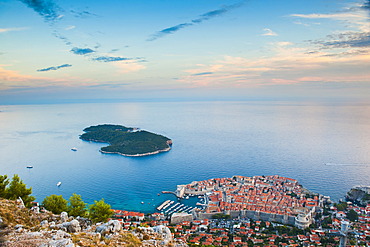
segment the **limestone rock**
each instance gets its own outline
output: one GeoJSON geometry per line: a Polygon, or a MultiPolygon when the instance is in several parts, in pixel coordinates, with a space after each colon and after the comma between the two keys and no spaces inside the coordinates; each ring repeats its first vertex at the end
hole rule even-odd
{"type": "Polygon", "coordinates": [[[40,208],[37,206],[35,206],[31,208],[31,212],[32,211],[37,214],[41,213],[40,212],[40,208]]]}
{"type": "Polygon", "coordinates": [[[71,238],[71,235],[68,233],[64,231],[60,230],[58,230],[52,237],[53,240],[58,240],[67,238],[71,238]]]}
{"type": "Polygon", "coordinates": [[[62,223],[68,221],[68,213],[67,212],[63,212],[60,214],[60,218],[62,223]]]}
{"type": "Polygon", "coordinates": [[[42,220],[44,221],[40,222],[41,227],[48,227],[49,225],[48,221],[46,220],[42,220]]]}
{"type": "Polygon", "coordinates": [[[117,220],[111,220],[107,223],[105,223],[97,226],[96,228],[96,232],[103,234],[115,233],[120,231],[122,228],[120,222],[117,220]]]}
{"type": "Polygon", "coordinates": [[[75,219],[71,221],[67,229],[69,233],[70,232],[72,233],[79,232],[81,231],[81,228],[78,220],[75,219]]]}
{"type": "Polygon", "coordinates": [[[71,239],[62,239],[58,240],[52,240],[50,241],[46,244],[41,245],[41,247],[73,247],[75,246],[72,241],[71,239]]]}
{"type": "Polygon", "coordinates": [[[20,197],[16,200],[16,204],[17,203],[19,208],[25,208],[24,202],[23,201],[21,197],[20,197]]]}
{"type": "Polygon", "coordinates": [[[78,216],[77,218],[76,216],[76,221],[77,219],[80,225],[81,229],[85,229],[91,226],[92,223],[90,219],[78,216]]]}
{"type": "Polygon", "coordinates": [[[162,236],[163,240],[162,244],[167,245],[173,240],[171,232],[169,228],[165,226],[161,225],[157,225],[159,226],[152,227],[154,231],[155,232],[162,236]]]}

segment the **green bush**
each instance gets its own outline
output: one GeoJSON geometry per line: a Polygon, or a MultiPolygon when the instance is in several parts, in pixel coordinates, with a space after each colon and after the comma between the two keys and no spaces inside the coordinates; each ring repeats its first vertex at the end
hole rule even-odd
{"type": "Polygon", "coordinates": [[[31,202],[35,200],[35,197],[31,196],[32,192],[32,188],[27,188],[26,186],[17,174],[15,174],[12,179],[12,180],[9,184],[9,181],[6,175],[0,175],[0,197],[2,197],[6,199],[15,200],[21,197],[26,207],[30,207],[31,206],[31,202]]]}
{"type": "Polygon", "coordinates": [[[69,199],[68,206],[68,214],[72,216],[78,216],[85,217],[87,214],[87,210],[86,206],[87,204],[82,200],[81,195],[78,195],[74,193],[69,199]]]}
{"type": "Polygon", "coordinates": [[[66,212],[68,211],[67,202],[62,196],[63,195],[57,195],[53,194],[53,195],[48,196],[43,200],[42,205],[44,208],[54,213],[55,214],[59,214],[64,211],[66,212]]]}
{"type": "Polygon", "coordinates": [[[104,202],[104,199],[99,200],[101,201],[94,201],[95,203],[89,206],[89,217],[92,221],[94,223],[99,222],[103,222],[107,221],[108,218],[112,217],[114,213],[113,212],[110,205],[104,202]]]}

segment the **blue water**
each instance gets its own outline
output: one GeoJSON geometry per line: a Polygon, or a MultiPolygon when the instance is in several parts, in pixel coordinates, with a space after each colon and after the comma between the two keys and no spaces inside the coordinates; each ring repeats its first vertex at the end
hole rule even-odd
{"type": "Polygon", "coordinates": [[[163,102],[159,103],[126,103],[0,106],[0,174],[19,174],[26,184],[33,188],[33,194],[40,203],[46,195],[60,194],[68,198],[74,193],[80,194],[87,204],[103,198],[114,208],[146,212],[150,212],[163,201],[167,199],[176,199],[171,195],[156,195],[164,190],[175,190],[177,184],[189,183],[194,180],[200,180],[218,177],[265,175],[277,174],[297,179],[308,189],[330,196],[336,200],[342,197],[353,185],[370,184],[370,105],[332,105],[305,103],[272,102],[163,102]],[[165,135],[173,140],[173,149],[169,152],[151,156],[134,158],[103,154],[98,151],[103,144],[92,143],[81,141],[79,137],[85,127],[104,123],[122,124],[131,127],[137,127],[165,135]],[[26,169],[26,165],[33,165],[34,169],[26,169]],[[59,181],[63,182],[59,188],[55,185],[59,181]],[[71,151],[71,147],[76,147],[78,152],[71,151]],[[341,165],[325,165],[325,163],[343,164],[341,165]]]}

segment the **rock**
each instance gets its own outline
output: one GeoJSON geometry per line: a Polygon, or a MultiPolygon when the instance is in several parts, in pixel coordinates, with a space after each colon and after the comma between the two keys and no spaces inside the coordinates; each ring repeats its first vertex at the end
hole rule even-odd
{"type": "Polygon", "coordinates": [[[157,225],[159,226],[152,227],[153,230],[160,235],[163,239],[163,240],[162,244],[166,245],[171,241],[173,240],[171,232],[169,228],[165,226],[161,225],[157,225]]]}
{"type": "Polygon", "coordinates": [[[108,232],[108,226],[105,224],[100,224],[102,225],[98,225],[96,228],[96,232],[102,234],[104,234],[108,232]]]}
{"type": "Polygon", "coordinates": [[[19,208],[25,208],[24,202],[23,201],[21,197],[20,197],[16,200],[16,204],[17,203],[19,208]]]}
{"type": "Polygon", "coordinates": [[[84,218],[79,216],[77,218],[76,216],[76,221],[77,219],[80,225],[81,229],[85,229],[89,227],[90,225],[91,227],[92,222],[88,218],[84,218]]]}
{"type": "Polygon", "coordinates": [[[71,238],[71,235],[68,233],[64,231],[60,230],[59,229],[56,233],[56,234],[53,235],[52,239],[54,240],[58,240],[67,238],[71,238]]]}
{"type": "Polygon", "coordinates": [[[59,229],[65,231],[67,231],[67,227],[69,226],[69,222],[64,222],[66,223],[54,225],[56,226],[53,228],[59,229]]]}
{"type": "Polygon", "coordinates": [[[67,212],[63,212],[60,214],[60,218],[62,222],[62,223],[67,221],[68,219],[68,213],[67,212]]]}
{"type": "Polygon", "coordinates": [[[107,223],[105,223],[97,226],[96,228],[96,232],[98,232],[102,234],[116,233],[120,231],[122,228],[120,222],[117,220],[111,220],[107,223]]]}
{"type": "Polygon", "coordinates": [[[40,208],[37,206],[35,206],[31,208],[31,212],[32,211],[35,213],[39,214],[40,212],[40,208]]]}
{"type": "Polygon", "coordinates": [[[51,221],[49,224],[49,228],[54,229],[52,228],[56,228],[56,225],[54,221],[51,221]]]}
{"type": "Polygon", "coordinates": [[[27,233],[27,236],[31,238],[39,238],[43,237],[43,234],[40,232],[31,232],[27,233]]]}
{"type": "Polygon", "coordinates": [[[19,224],[18,223],[15,227],[14,225],[14,229],[19,230],[17,229],[23,228],[23,225],[19,224]]]}
{"type": "Polygon", "coordinates": [[[40,247],[73,247],[75,246],[72,241],[71,239],[63,239],[59,240],[52,240],[50,241],[46,244],[41,245],[40,247]]]}
{"type": "Polygon", "coordinates": [[[72,233],[79,232],[81,231],[81,228],[79,222],[79,221],[74,219],[74,220],[71,221],[67,229],[69,233],[70,232],[72,233]]]}
{"type": "Polygon", "coordinates": [[[108,223],[108,224],[110,227],[110,231],[113,233],[119,232],[120,231],[122,227],[121,228],[121,223],[117,220],[110,220],[108,223]]]}
{"type": "Polygon", "coordinates": [[[40,222],[41,227],[48,227],[49,225],[48,221],[46,220],[42,220],[44,221],[40,222]]]}

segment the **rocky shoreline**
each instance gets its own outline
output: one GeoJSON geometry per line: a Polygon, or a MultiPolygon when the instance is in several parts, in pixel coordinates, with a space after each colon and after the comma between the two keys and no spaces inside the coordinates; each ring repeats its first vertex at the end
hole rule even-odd
{"type": "Polygon", "coordinates": [[[147,156],[157,154],[163,152],[167,152],[171,150],[171,147],[168,147],[168,148],[160,150],[153,152],[146,153],[140,154],[134,154],[134,155],[119,153],[121,152],[109,152],[101,150],[100,151],[101,153],[108,154],[117,154],[128,157],[136,157],[147,156]]]}

